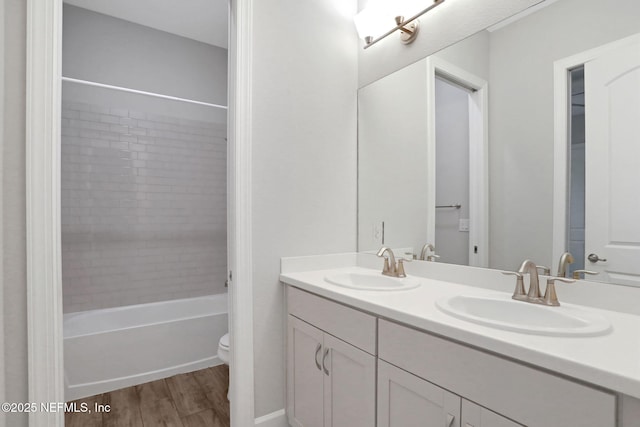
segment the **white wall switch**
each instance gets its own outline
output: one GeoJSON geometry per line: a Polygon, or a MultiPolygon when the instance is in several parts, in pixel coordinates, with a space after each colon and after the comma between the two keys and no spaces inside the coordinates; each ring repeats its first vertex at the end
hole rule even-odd
{"type": "Polygon", "coordinates": [[[469,219],[459,219],[459,231],[462,232],[469,232],[469,219]]]}

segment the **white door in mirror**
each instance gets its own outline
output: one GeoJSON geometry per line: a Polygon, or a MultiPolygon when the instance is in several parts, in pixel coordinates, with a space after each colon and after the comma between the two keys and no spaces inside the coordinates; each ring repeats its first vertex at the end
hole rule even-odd
{"type": "Polygon", "coordinates": [[[585,64],[586,184],[585,223],[586,227],[585,244],[585,254],[598,254],[599,259],[593,262],[594,258],[585,260],[585,269],[599,272],[599,276],[592,276],[595,280],[636,286],[640,286],[640,225],[638,214],[640,210],[640,200],[638,186],[640,182],[640,119],[640,42],[634,41],[625,46],[616,48],[585,64]]]}

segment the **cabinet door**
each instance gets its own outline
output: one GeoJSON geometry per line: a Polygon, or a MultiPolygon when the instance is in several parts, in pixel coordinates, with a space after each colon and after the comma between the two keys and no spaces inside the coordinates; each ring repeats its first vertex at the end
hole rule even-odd
{"type": "Polygon", "coordinates": [[[378,364],[378,427],[460,427],[461,398],[458,396],[383,361],[379,359],[378,364]]]}
{"type": "Polygon", "coordinates": [[[323,373],[321,364],[323,332],[316,328],[294,317],[289,315],[288,320],[287,385],[287,412],[290,425],[297,427],[323,427],[323,373]]]}
{"type": "Polygon", "coordinates": [[[375,426],[375,357],[351,345],[328,334],[324,334],[323,368],[324,378],[324,427],[370,427],[375,426]]]}
{"type": "Polygon", "coordinates": [[[462,427],[523,427],[522,425],[503,417],[498,414],[478,405],[463,399],[462,402],[462,427]]]}

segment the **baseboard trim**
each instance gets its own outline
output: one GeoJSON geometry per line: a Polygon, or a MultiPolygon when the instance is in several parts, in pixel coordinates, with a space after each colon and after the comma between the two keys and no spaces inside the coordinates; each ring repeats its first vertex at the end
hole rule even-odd
{"type": "Polygon", "coordinates": [[[86,383],[70,385],[67,378],[65,376],[65,401],[69,401],[104,393],[149,382],[211,367],[221,365],[222,361],[217,356],[214,356],[183,364],[141,373],[128,376],[86,383]]]}
{"type": "Polygon", "coordinates": [[[255,427],[286,427],[288,426],[285,409],[282,409],[260,417],[255,419],[255,427]]]}

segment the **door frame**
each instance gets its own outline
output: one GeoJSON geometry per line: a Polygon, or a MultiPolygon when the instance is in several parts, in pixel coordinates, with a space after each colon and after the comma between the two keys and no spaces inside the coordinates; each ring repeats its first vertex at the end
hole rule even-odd
{"type": "MultiPolygon", "coordinates": [[[[28,359],[28,396],[30,402],[64,402],[63,318],[61,267],[60,177],[61,121],[62,0],[27,0],[26,148],[27,303],[28,359]]],[[[251,205],[251,118],[252,5],[250,0],[230,0],[230,45],[229,122],[229,222],[228,226],[230,267],[234,273],[230,302],[231,359],[230,376],[233,382],[230,391],[233,425],[254,425],[253,342],[253,327],[251,205]],[[242,330],[242,334],[234,334],[234,330],[242,330]]],[[[29,414],[29,425],[33,427],[64,427],[64,412],[35,411],[29,414]]]]}
{"type": "Polygon", "coordinates": [[[252,200],[252,89],[253,51],[252,34],[253,9],[251,0],[229,0],[229,59],[228,160],[228,197],[228,234],[230,349],[230,382],[229,391],[232,426],[255,426],[253,321],[252,200]]]}
{"type": "Polygon", "coordinates": [[[554,72],[554,152],[553,205],[552,252],[552,264],[558,261],[563,253],[568,250],[567,245],[567,232],[569,195],[570,171],[568,163],[569,159],[570,136],[569,121],[571,113],[568,93],[570,88],[569,71],[585,64],[612,50],[619,48],[628,44],[640,42],[640,34],[635,34],[555,61],[553,66],[554,72]]]}
{"type": "MultiPolygon", "coordinates": [[[[4,31],[0,31],[0,101],[0,130],[0,146],[4,147],[4,106],[5,92],[4,88],[5,74],[5,59],[4,44],[5,40],[4,31]]],[[[4,304],[0,304],[0,366],[5,366],[4,323],[4,304]]],[[[0,228],[0,242],[3,242],[0,246],[0,277],[0,281],[4,281],[4,241],[3,230],[4,229],[0,228]]],[[[0,402],[6,402],[5,391],[5,368],[0,371],[0,402]]],[[[5,2],[0,2],[0,22],[5,22],[5,2]]],[[[3,150],[0,150],[0,174],[2,174],[4,161],[3,150]]],[[[5,425],[6,421],[6,414],[0,411],[0,425],[5,425]]],[[[4,182],[0,181],[0,199],[3,200],[4,190],[4,182]]],[[[0,302],[4,302],[4,286],[0,286],[0,302]]],[[[3,210],[1,207],[3,203],[0,200],[0,225],[3,224],[3,210]]]]}
{"type": "MultiPolygon", "coordinates": [[[[60,178],[61,72],[62,0],[27,0],[26,128],[26,193],[27,261],[27,319],[28,341],[28,394],[30,402],[64,402],[63,321],[61,268],[60,178]]],[[[47,413],[43,411],[29,412],[29,426],[64,426],[64,412],[47,413]]]]}
{"type": "MultiPolygon", "coordinates": [[[[473,90],[470,95],[469,118],[469,212],[470,220],[469,243],[469,266],[488,267],[489,263],[488,182],[488,147],[489,143],[488,126],[489,122],[488,95],[488,82],[481,78],[445,60],[431,55],[427,60],[427,164],[428,170],[435,171],[436,167],[436,121],[435,80],[436,76],[441,76],[451,81],[462,85],[473,90]],[[477,254],[474,250],[475,245],[479,249],[477,254]]],[[[427,185],[427,212],[435,212],[435,196],[436,188],[435,179],[430,179],[427,185]]],[[[435,230],[435,215],[427,215],[427,229],[429,234],[435,230]]],[[[435,242],[435,235],[428,236],[428,241],[435,242]]]]}

